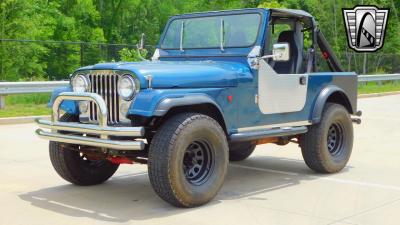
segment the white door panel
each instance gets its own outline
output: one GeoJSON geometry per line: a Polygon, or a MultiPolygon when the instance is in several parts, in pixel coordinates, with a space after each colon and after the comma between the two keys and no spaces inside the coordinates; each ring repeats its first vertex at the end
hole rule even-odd
{"type": "Polygon", "coordinates": [[[263,114],[271,114],[293,112],[301,111],[305,107],[308,83],[308,74],[277,74],[271,66],[264,60],[260,60],[259,65],[258,86],[259,108],[263,114]],[[305,84],[300,84],[300,79],[303,76],[305,80],[305,84]]]}

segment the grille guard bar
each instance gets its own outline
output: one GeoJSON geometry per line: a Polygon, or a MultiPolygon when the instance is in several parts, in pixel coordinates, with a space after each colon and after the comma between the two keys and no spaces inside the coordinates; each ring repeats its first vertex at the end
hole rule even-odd
{"type": "Polygon", "coordinates": [[[109,136],[118,137],[124,137],[139,138],[144,136],[144,127],[112,127],[107,125],[107,115],[108,115],[106,103],[101,96],[95,93],[86,93],[62,92],[55,100],[53,106],[52,118],[51,121],[41,119],[35,120],[39,127],[52,130],[49,132],[37,128],[36,133],[39,137],[47,140],[65,143],[83,145],[120,150],[143,150],[145,146],[144,142],[140,140],[136,141],[118,141],[109,139],[109,136]],[[93,101],[97,107],[99,125],[87,124],[72,122],[59,122],[59,107],[63,100],[84,101],[93,101]],[[82,134],[90,134],[97,135],[100,137],[92,137],[82,136],[82,134]],[[69,134],[60,133],[59,131],[70,132],[69,134]]]}

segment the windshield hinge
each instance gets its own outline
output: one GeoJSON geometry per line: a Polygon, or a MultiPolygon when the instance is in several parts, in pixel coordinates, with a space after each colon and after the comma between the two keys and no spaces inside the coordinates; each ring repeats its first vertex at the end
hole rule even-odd
{"type": "Polygon", "coordinates": [[[221,19],[221,23],[220,28],[221,26],[220,31],[220,48],[223,53],[224,50],[224,41],[225,37],[223,36],[225,36],[224,31],[224,21],[225,20],[221,19]]]}
{"type": "Polygon", "coordinates": [[[181,24],[180,40],[180,51],[183,52],[184,52],[183,45],[184,31],[185,23],[183,20],[181,24]]]}

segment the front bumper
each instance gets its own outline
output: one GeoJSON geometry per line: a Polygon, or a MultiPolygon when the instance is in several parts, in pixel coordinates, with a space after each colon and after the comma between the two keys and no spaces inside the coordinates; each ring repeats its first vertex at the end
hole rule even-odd
{"type": "Polygon", "coordinates": [[[100,95],[93,93],[62,92],[55,100],[53,106],[52,120],[51,121],[39,119],[35,121],[39,127],[46,129],[50,129],[50,131],[45,131],[41,129],[36,129],[36,134],[41,138],[52,141],[71,144],[84,145],[88,146],[127,151],[132,150],[143,150],[145,146],[144,142],[141,140],[135,140],[135,138],[140,138],[144,137],[144,127],[116,127],[108,126],[107,121],[107,107],[105,102],[100,95]],[[84,101],[91,101],[95,103],[98,109],[98,125],[90,124],[86,124],[75,122],[59,122],[59,107],[63,100],[84,101]],[[123,137],[129,140],[114,140],[111,138],[118,139],[122,139],[119,137],[123,137]]]}

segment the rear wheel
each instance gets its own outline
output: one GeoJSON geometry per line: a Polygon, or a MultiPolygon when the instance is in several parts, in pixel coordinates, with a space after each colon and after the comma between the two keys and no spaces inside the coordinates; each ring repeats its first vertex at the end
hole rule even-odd
{"type": "Polygon", "coordinates": [[[229,146],[229,160],[232,161],[240,161],[244,160],[250,156],[254,151],[256,147],[256,145],[251,143],[252,142],[243,142],[241,143],[231,143],[229,146]]]}
{"type": "Polygon", "coordinates": [[[228,146],[225,134],[220,125],[213,119],[205,115],[193,113],[182,113],[171,118],[164,123],[157,131],[150,145],[148,165],[149,176],[152,186],[155,191],[162,199],[171,204],[178,207],[192,207],[201,205],[210,201],[219,191],[223,183],[227,171],[228,157],[228,146]]]}
{"type": "MultiPolygon", "coordinates": [[[[93,185],[102,183],[107,180],[115,173],[119,166],[118,164],[114,164],[109,161],[105,159],[95,160],[91,160],[84,154],[79,151],[80,146],[76,145],[69,145],[63,144],[56,142],[51,141],[49,145],[49,153],[51,162],[53,166],[56,171],[62,178],[71,183],[78,185],[93,185]]],[[[76,122],[78,117],[66,114],[60,118],[60,121],[67,122],[76,122]]]]}
{"type": "Polygon", "coordinates": [[[353,143],[353,128],[350,116],[346,109],[341,105],[329,103],[325,106],[320,124],[312,125],[308,132],[302,136],[300,143],[303,157],[308,167],[317,172],[324,173],[333,173],[342,170],[346,165],[351,155],[353,143]]]}

